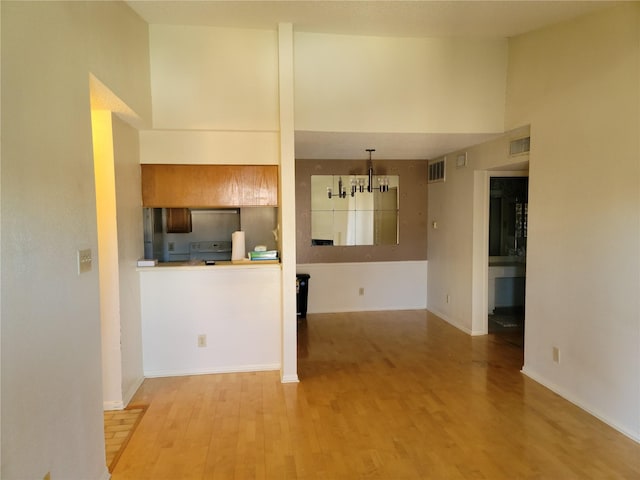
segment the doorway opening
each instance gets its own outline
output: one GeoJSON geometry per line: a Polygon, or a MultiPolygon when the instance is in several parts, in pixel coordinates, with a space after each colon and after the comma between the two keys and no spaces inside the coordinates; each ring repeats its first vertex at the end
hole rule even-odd
{"type": "Polygon", "coordinates": [[[496,176],[490,178],[489,213],[488,272],[488,333],[500,335],[503,339],[520,347],[524,347],[525,309],[527,233],[528,213],[528,176],[496,176]]]}

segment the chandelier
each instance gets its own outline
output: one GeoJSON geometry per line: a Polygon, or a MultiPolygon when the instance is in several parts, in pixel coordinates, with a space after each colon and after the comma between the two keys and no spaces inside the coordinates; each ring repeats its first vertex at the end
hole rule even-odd
{"type": "MultiPolygon", "coordinates": [[[[382,193],[389,191],[389,179],[387,175],[377,177],[377,188],[374,184],[374,173],[372,161],[372,152],[375,152],[375,149],[365,149],[369,153],[368,166],[368,180],[362,177],[353,176],[350,180],[350,196],[354,197],[357,192],[364,193],[366,191],[371,193],[377,190],[382,193]]],[[[338,184],[338,193],[333,193],[332,187],[327,187],[327,194],[330,199],[333,197],[346,198],[347,194],[346,188],[341,177],[339,177],[338,184]]]]}

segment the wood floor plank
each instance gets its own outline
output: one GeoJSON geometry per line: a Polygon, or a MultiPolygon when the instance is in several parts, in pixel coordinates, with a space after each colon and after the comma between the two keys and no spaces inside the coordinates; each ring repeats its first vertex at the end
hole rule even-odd
{"type": "Polygon", "coordinates": [[[114,471],[111,479],[322,479],[343,480],[364,479],[539,479],[640,478],[640,445],[520,373],[523,353],[513,342],[501,341],[499,334],[472,338],[422,310],[414,311],[331,314],[310,314],[298,327],[300,384],[281,384],[278,372],[241,373],[146,379],[132,401],[149,406],[114,471]]]}

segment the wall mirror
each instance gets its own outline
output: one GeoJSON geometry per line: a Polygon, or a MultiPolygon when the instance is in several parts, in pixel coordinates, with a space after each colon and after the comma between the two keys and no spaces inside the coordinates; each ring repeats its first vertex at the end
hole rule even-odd
{"type": "Polygon", "coordinates": [[[397,175],[380,177],[369,175],[311,175],[311,233],[312,245],[398,245],[398,216],[399,212],[398,199],[399,179],[397,175]]]}

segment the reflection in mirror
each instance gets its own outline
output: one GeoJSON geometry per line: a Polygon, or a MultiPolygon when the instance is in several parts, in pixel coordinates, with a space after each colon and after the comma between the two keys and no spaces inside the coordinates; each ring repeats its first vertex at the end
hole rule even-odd
{"type": "Polygon", "coordinates": [[[312,245],[393,245],[398,243],[398,200],[399,176],[373,177],[371,192],[367,188],[370,180],[367,175],[311,175],[311,230],[312,245]],[[380,184],[385,185],[380,190],[380,184]]]}

